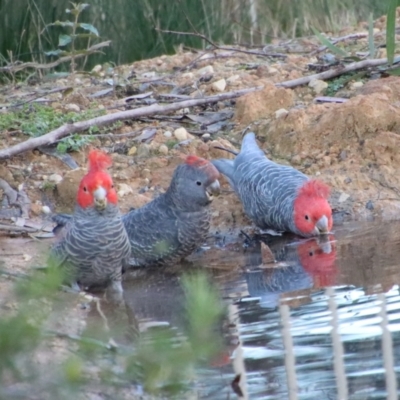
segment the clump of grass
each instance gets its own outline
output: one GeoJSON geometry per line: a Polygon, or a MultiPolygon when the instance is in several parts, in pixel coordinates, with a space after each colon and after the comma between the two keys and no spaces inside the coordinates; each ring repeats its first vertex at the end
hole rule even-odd
{"type": "MultiPolygon", "coordinates": [[[[56,110],[51,107],[37,104],[31,104],[7,113],[0,114],[0,131],[13,131],[18,130],[27,135],[33,137],[37,137],[45,134],[53,130],[66,123],[72,123],[92,118],[96,116],[104,114],[104,110],[87,110],[79,113],[73,112],[64,112],[56,110]]],[[[87,135],[86,136],[76,134],[63,139],[59,143],[57,148],[61,152],[72,151],[76,151],[90,142],[93,138],[87,135]]],[[[98,127],[93,127],[93,132],[98,131],[98,127]]]]}

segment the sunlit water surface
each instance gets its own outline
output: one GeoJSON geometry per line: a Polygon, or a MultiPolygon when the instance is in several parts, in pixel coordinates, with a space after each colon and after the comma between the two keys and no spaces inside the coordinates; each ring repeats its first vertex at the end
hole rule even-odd
{"type": "MultiPolygon", "coordinates": [[[[220,289],[221,296],[228,304],[228,318],[231,328],[226,340],[227,346],[226,354],[212,367],[199,371],[196,389],[199,398],[218,399],[240,398],[255,399],[397,399],[399,391],[400,351],[400,223],[392,223],[343,225],[325,240],[285,238],[262,239],[269,247],[254,242],[244,248],[244,237],[222,235],[206,250],[195,255],[192,260],[194,265],[209,272],[220,289]],[[272,258],[278,262],[271,264],[272,258]]],[[[141,321],[179,326],[182,322],[182,291],[179,278],[183,269],[173,270],[158,270],[129,280],[125,284],[125,297],[128,306],[141,321]]]]}

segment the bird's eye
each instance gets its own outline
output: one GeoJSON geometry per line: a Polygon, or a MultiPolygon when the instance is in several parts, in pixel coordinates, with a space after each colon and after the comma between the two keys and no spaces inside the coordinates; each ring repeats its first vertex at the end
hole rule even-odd
{"type": "Polygon", "coordinates": [[[196,181],[196,183],[199,187],[200,186],[203,184],[199,181],[196,181]]]}
{"type": "Polygon", "coordinates": [[[309,216],[307,215],[305,215],[305,220],[309,221],[307,220],[309,220],[309,216]]]}
{"type": "Polygon", "coordinates": [[[87,192],[88,191],[86,186],[84,186],[83,189],[84,192],[87,192]]]}
{"type": "Polygon", "coordinates": [[[313,256],[314,254],[311,250],[309,253],[309,256],[313,256]]]}

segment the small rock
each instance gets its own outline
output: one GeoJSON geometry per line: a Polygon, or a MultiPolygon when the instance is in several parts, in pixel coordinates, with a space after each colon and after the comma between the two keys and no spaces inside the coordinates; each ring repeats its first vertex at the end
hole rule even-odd
{"type": "Polygon", "coordinates": [[[61,175],[57,174],[53,174],[49,176],[48,180],[53,183],[57,184],[61,182],[63,179],[63,177],[61,175]]]}
{"type": "Polygon", "coordinates": [[[156,62],[158,66],[162,65],[163,64],[163,60],[159,59],[156,61],[156,62]]]}
{"type": "Polygon", "coordinates": [[[206,66],[198,70],[197,73],[199,75],[213,74],[214,72],[214,70],[212,66],[211,65],[207,65],[209,66],[206,66]]]}
{"type": "Polygon", "coordinates": [[[217,81],[212,83],[212,89],[217,92],[223,92],[225,90],[226,86],[226,81],[225,79],[221,79],[217,81]]]}
{"type": "Polygon", "coordinates": [[[102,69],[102,65],[99,64],[97,65],[94,67],[93,66],[92,72],[97,73],[99,73],[102,69]]]}
{"type": "Polygon", "coordinates": [[[25,254],[21,257],[23,257],[24,261],[30,261],[32,258],[32,256],[28,254],[25,254]]]}
{"type": "Polygon", "coordinates": [[[210,133],[206,133],[202,135],[202,138],[206,140],[209,140],[211,137],[210,133]]]}
{"type": "Polygon", "coordinates": [[[160,153],[164,155],[167,155],[169,151],[168,147],[164,144],[162,144],[162,146],[161,144],[158,150],[159,152],[160,153]]]}
{"type": "Polygon", "coordinates": [[[145,143],[141,143],[138,148],[137,151],[138,158],[139,157],[148,157],[150,154],[150,147],[149,145],[145,143]]]}
{"type": "Polygon", "coordinates": [[[51,209],[47,206],[45,205],[44,207],[43,205],[41,209],[42,213],[46,214],[50,214],[51,213],[51,209]]]}
{"type": "Polygon", "coordinates": [[[347,152],[348,151],[345,150],[341,151],[341,152],[339,156],[340,160],[343,161],[347,159],[347,152]]]}
{"type": "Polygon", "coordinates": [[[34,215],[38,216],[42,214],[42,211],[43,207],[39,204],[32,203],[31,205],[30,203],[30,209],[33,215],[34,215]]]}
{"type": "Polygon", "coordinates": [[[186,129],[182,127],[180,128],[179,128],[174,131],[174,135],[177,140],[182,141],[187,140],[188,136],[188,133],[186,129]]]}
{"type": "Polygon", "coordinates": [[[169,131],[165,131],[164,134],[165,137],[170,138],[172,137],[172,133],[169,131]]]}
{"type": "Polygon", "coordinates": [[[372,201],[370,199],[366,204],[366,209],[371,210],[375,209],[374,208],[374,205],[372,201]]]}
{"type": "Polygon", "coordinates": [[[358,82],[353,82],[350,84],[350,88],[351,90],[355,90],[360,88],[365,85],[364,84],[364,83],[360,81],[356,81],[358,82]]]}
{"type": "Polygon", "coordinates": [[[194,78],[194,74],[192,72],[189,72],[182,74],[182,78],[194,79],[192,78],[194,78]]]}
{"type": "Polygon", "coordinates": [[[344,183],[346,184],[350,184],[352,181],[353,180],[349,177],[347,177],[344,179],[344,183]]]}
{"type": "Polygon", "coordinates": [[[151,72],[146,72],[142,74],[142,78],[143,78],[147,79],[156,77],[156,73],[153,71],[149,71],[151,72]]]}
{"type": "Polygon", "coordinates": [[[118,196],[121,197],[125,196],[127,194],[133,193],[133,192],[132,188],[128,185],[124,183],[120,183],[119,185],[118,183],[118,196]]]}
{"type": "Polygon", "coordinates": [[[277,68],[271,67],[268,68],[268,72],[270,75],[274,75],[278,73],[279,72],[277,68]]]}
{"type": "Polygon", "coordinates": [[[328,84],[322,80],[314,79],[309,82],[308,86],[312,88],[315,93],[318,94],[322,93],[328,86],[328,84]]]}
{"type": "Polygon", "coordinates": [[[134,146],[130,148],[128,152],[128,155],[131,156],[135,155],[137,152],[137,148],[134,146]]]}
{"type": "Polygon", "coordinates": [[[46,175],[42,175],[42,177],[41,177],[43,181],[47,181],[48,180],[48,176],[46,175]]]}
{"type": "Polygon", "coordinates": [[[325,165],[326,166],[330,166],[332,161],[330,156],[325,156],[323,157],[323,161],[325,165]]]}
{"type": "Polygon", "coordinates": [[[301,159],[300,155],[296,155],[294,156],[293,156],[291,160],[291,164],[296,165],[300,165],[301,163],[301,159]]]}
{"type": "Polygon", "coordinates": [[[280,109],[275,112],[275,116],[277,119],[283,117],[287,116],[289,112],[286,109],[282,108],[280,109]]]}
{"type": "Polygon", "coordinates": [[[231,84],[239,79],[241,77],[238,75],[234,75],[230,76],[229,78],[227,78],[226,82],[229,84],[231,84]]]}
{"type": "Polygon", "coordinates": [[[338,202],[341,203],[345,202],[350,196],[349,194],[342,192],[340,196],[339,197],[338,202]]]}
{"type": "Polygon", "coordinates": [[[77,104],[71,103],[65,105],[65,109],[71,111],[76,112],[80,112],[80,108],[77,104]]]}
{"type": "MultiPolygon", "coordinates": [[[[145,179],[149,179],[151,176],[151,171],[148,169],[146,168],[141,171],[141,177],[145,179]]],[[[148,181],[147,183],[149,183],[148,181]]]]}

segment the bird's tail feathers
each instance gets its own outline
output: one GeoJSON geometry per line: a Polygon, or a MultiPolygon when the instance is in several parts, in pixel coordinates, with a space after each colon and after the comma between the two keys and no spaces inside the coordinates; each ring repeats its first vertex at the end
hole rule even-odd
{"type": "Polygon", "coordinates": [[[254,132],[248,132],[243,138],[242,144],[241,147],[241,153],[246,153],[253,152],[260,153],[264,155],[264,152],[261,150],[256,141],[256,137],[254,132]]]}

